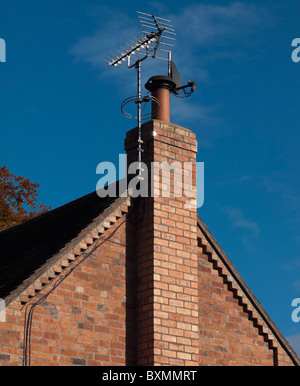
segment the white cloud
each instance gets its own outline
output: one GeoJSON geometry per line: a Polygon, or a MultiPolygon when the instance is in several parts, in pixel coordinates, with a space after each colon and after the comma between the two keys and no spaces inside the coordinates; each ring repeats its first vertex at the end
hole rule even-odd
{"type": "Polygon", "coordinates": [[[252,35],[258,31],[264,28],[271,23],[271,18],[270,13],[266,8],[252,4],[248,4],[240,2],[232,2],[225,6],[205,4],[194,4],[184,8],[177,14],[171,14],[167,16],[173,22],[177,35],[177,41],[175,51],[175,57],[182,72],[185,76],[189,76],[192,72],[201,81],[209,81],[209,73],[204,71],[204,64],[216,60],[226,57],[233,59],[237,59],[242,55],[247,57],[250,42],[254,40],[252,35]],[[253,39],[248,39],[250,35],[253,39]]]}
{"type": "MultiPolygon", "coordinates": [[[[194,55],[200,54],[204,46],[218,45],[218,52],[224,54],[224,47],[232,46],[239,41],[244,44],[243,38],[268,24],[270,18],[268,10],[260,6],[238,2],[232,2],[225,6],[202,4],[195,4],[184,7],[177,13],[169,13],[166,17],[171,20],[177,34],[177,41],[175,49],[177,54],[176,59],[181,65],[181,71],[190,75],[192,71],[200,81],[207,81],[209,76],[207,70],[203,68],[202,63],[198,63],[194,55]]],[[[78,60],[90,64],[95,67],[99,67],[103,62],[104,57],[114,51],[139,32],[139,23],[136,15],[129,15],[125,12],[107,7],[101,6],[93,9],[93,15],[98,21],[98,29],[90,35],[81,38],[72,48],[70,52],[78,60]]]]}
{"type": "Polygon", "coordinates": [[[258,236],[260,232],[260,228],[256,222],[245,217],[241,209],[240,208],[230,207],[225,207],[224,210],[232,224],[233,229],[234,228],[247,230],[256,236],[258,236]]]}
{"type": "Polygon", "coordinates": [[[91,64],[93,66],[97,67],[102,64],[105,56],[110,55],[110,52],[120,47],[129,36],[133,36],[139,30],[133,27],[133,18],[129,16],[125,13],[120,11],[116,11],[112,12],[108,7],[99,7],[101,12],[94,12],[93,15],[97,20],[98,28],[90,35],[82,37],[71,49],[70,52],[74,56],[76,60],[91,64]]]}
{"type": "MultiPolygon", "coordinates": [[[[197,123],[200,127],[204,124],[208,124],[211,126],[217,126],[221,124],[221,119],[217,117],[216,111],[218,110],[219,106],[205,106],[201,105],[191,98],[178,98],[172,96],[170,103],[172,115],[176,120],[179,124],[185,122],[197,121],[197,123]]],[[[197,130],[194,127],[193,130],[197,130]]]]}
{"type": "Polygon", "coordinates": [[[246,175],[222,176],[221,176],[214,182],[218,185],[239,185],[243,183],[252,182],[253,182],[253,177],[249,175],[245,174],[246,175]]]}
{"type": "Polygon", "coordinates": [[[293,283],[293,287],[298,291],[300,292],[300,281],[297,281],[293,283]]]}
{"type": "Polygon", "coordinates": [[[232,2],[225,6],[204,4],[195,4],[182,9],[179,15],[170,16],[182,34],[187,38],[189,38],[199,45],[208,45],[216,42],[216,39],[222,45],[228,44],[228,38],[238,38],[254,32],[270,19],[269,13],[266,8],[252,4],[248,4],[240,2],[232,2]]]}
{"type": "MultiPolygon", "coordinates": [[[[177,35],[173,56],[181,75],[183,83],[193,80],[198,82],[198,89],[195,94],[196,105],[189,100],[187,104],[181,99],[179,104],[175,100],[176,109],[172,110],[176,119],[181,117],[184,121],[193,117],[198,121],[215,127],[220,126],[218,120],[216,112],[217,106],[203,106],[200,100],[201,83],[211,82],[207,63],[226,57],[234,59],[243,55],[248,51],[243,40],[268,24],[269,13],[264,7],[238,2],[233,2],[224,6],[205,4],[195,4],[182,7],[177,13],[171,12],[158,15],[171,20],[177,35]]],[[[95,7],[89,12],[97,22],[98,28],[88,36],[84,36],[71,48],[70,52],[77,61],[89,64],[98,74],[101,79],[114,79],[119,85],[120,95],[127,97],[136,94],[136,77],[134,69],[128,70],[125,64],[123,72],[105,65],[103,58],[107,55],[112,55],[127,41],[141,31],[137,15],[131,14],[105,6],[95,7]]],[[[150,76],[167,74],[167,63],[149,58],[142,64],[142,84],[146,82],[150,76]]],[[[212,148],[214,138],[203,138],[200,145],[212,148]]],[[[214,136],[223,136],[225,132],[216,130],[214,136]]],[[[247,39],[248,45],[251,39],[247,39]]]]}
{"type": "MultiPolygon", "coordinates": [[[[295,259],[288,260],[288,261],[284,263],[283,267],[286,271],[291,272],[299,271],[300,267],[300,258],[293,258],[295,259]]],[[[300,282],[296,282],[292,284],[294,285],[292,286],[297,287],[297,283],[298,283],[300,287],[300,282]]]]}
{"type": "Polygon", "coordinates": [[[70,53],[74,58],[75,62],[82,62],[91,66],[97,72],[99,79],[110,79],[114,78],[120,85],[120,90],[128,89],[129,95],[134,92],[136,87],[134,81],[136,76],[133,69],[129,71],[133,73],[128,73],[129,70],[121,67],[115,68],[109,67],[105,61],[109,57],[113,58],[119,54],[117,50],[121,50],[121,46],[131,38],[134,38],[139,32],[138,24],[135,15],[131,16],[121,11],[117,10],[112,11],[109,7],[101,6],[99,7],[93,7],[93,12],[89,12],[97,20],[98,28],[91,34],[83,37],[70,49],[70,53]]]}
{"type": "Polygon", "coordinates": [[[246,252],[250,254],[258,254],[258,246],[257,239],[260,233],[260,228],[256,221],[247,217],[241,209],[236,207],[227,206],[221,209],[227,216],[230,224],[232,228],[240,230],[239,234],[235,237],[238,237],[240,243],[246,252]]]}
{"type": "Polygon", "coordinates": [[[300,196],[298,190],[296,186],[297,182],[292,180],[287,174],[281,171],[276,171],[267,176],[262,177],[262,184],[270,194],[279,196],[279,207],[284,203],[290,212],[290,222],[300,222],[300,196]]]}

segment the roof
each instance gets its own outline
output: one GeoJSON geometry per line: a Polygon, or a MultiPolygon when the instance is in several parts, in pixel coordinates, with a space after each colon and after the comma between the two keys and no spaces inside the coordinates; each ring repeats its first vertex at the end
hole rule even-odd
{"type": "MultiPolygon", "coordinates": [[[[100,198],[95,191],[80,198],[37,217],[29,221],[9,229],[0,233],[0,298],[4,298],[9,303],[19,295],[61,258],[64,254],[73,249],[76,244],[85,239],[94,227],[101,223],[113,213],[127,200],[127,196],[122,195],[120,191],[115,197],[100,198]]],[[[275,336],[295,364],[300,365],[300,360],[284,337],[241,277],[232,263],[198,215],[198,228],[205,238],[204,246],[209,245],[211,251],[218,257],[247,299],[247,301],[267,326],[266,336],[270,334],[275,336]]],[[[117,192],[122,184],[117,181],[116,186],[117,192]]],[[[253,311],[249,310],[249,316],[253,311]]]]}
{"type": "Polygon", "coordinates": [[[4,231],[0,232],[0,298],[4,298],[17,288],[40,267],[42,266],[72,240],[97,217],[116,200],[116,197],[110,197],[100,198],[95,191],[71,202],[39,216],[33,219],[4,231]]]}

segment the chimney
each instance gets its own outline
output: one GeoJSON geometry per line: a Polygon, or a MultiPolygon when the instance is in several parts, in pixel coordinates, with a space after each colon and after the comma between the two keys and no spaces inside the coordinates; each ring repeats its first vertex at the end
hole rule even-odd
{"type": "MultiPolygon", "coordinates": [[[[149,192],[155,193],[155,197],[139,197],[136,203],[136,210],[130,223],[136,226],[135,240],[136,300],[134,307],[134,315],[136,315],[136,365],[160,365],[199,365],[198,275],[197,244],[197,207],[189,205],[191,198],[184,193],[180,194],[180,182],[183,176],[186,192],[195,194],[196,186],[196,163],[197,141],[193,132],[168,121],[169,117],[169,93],[171,84],[168,77],[153,77],[148,83],[152,92],[160,101],[160,109],[157,116],[166,118],[166,121],[154,119],[142,125],[143,152],[142,159],[148,170],[149,192]],[[170,172],[170,180],[161,177],[168,175],[168,167],[170,172]]],[[[138,136],[138,127],[127,133],[125,141],[128,163],[135,162],[137,158],[138,136]]]]}
{"type": "Polygon", "coordinates": [[[165,76],[154,76],[149,79],[145,86],[147,90],[151,91],[151,96],[156,99],[158,103],[152,100],[151,114],[151,118],[167,122],[170,122],[170,92],[176,88],[176,85],[172,78],[165,76]]]}

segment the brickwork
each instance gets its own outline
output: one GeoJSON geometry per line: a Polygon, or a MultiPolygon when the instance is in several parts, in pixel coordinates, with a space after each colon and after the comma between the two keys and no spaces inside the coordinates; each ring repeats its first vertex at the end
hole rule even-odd
{"type": "Polygon", "coordinates": [[[252,365],[273,365],[273,353],[257,329],[253,326],[253,322],[249,319],[247,314],[238,303],[238,299],[234,297],[232,292],[227,289],[217,271],[213,268],[213,264],[207,260],[207,256],[199,252],[199,285],[200,315],[199,319],[200,331],[199,348],[200,346],[200,362],[204,365],[252,365]]]}
{"type": "Polygon", "coordinates": [[[199,336],[200,364],[205,366],[209,365],[244,366],[294,366],[292,361],[268,327],[257,313],[224,264],[199,231],[198,267],[199,273],[199,336]]]}
{"type": "MultiPolygon", "coordinates": [[[[24,352],[31,365],[117,366],[122,365],[257,365],[294,365],[299,360],[288,354],[290,349],[272,323],[239,280],[238,275],[212,241],[212,236],[205,233],[200,225],[196,207],[192,205],[196,187],[196,157],[197,145],[194,133],[177,125],[154,120],[143,125],[143,160],[148,167],[149,193],[154,193],[154,197],[140,197],[134,200],[127,198],[118,199],[56,256],[22,286],[10,301],[6,311],[6,322],[0,322],[0,366],[22,365],[24,352]],[[25,350],[24,329],[25,311],[48,292],[49,294],[34,310],[30,332],[30,354],[25,350]],[[174,163],[169,180],[162,180],[163,173],[168,171],[162,162],[174,163]],[[181,192],[181,172],[184,168],[185,192],[181,192]]],[[[127,132],[125,143],[129,163],[137,160],[137,129],[127,132]]]]}
{"type": "MultiPolygon", "coordinates": [[[[176,196],[180,187],[180,166],[184,167],[186,162],[188,167],[185,172],[186,191],[195,192],[196,184],[195,176],[197,144],[194,133],[175,125],[169,124],[154,120],[143,126],[143,146],[145,150],[143,160],[148,167],[149,175],[147,181],[151,181],[150,167],[152,162],[156,163],[165,162],[172,164],[175,160],[180,163],[178,169],[171,173],[170,182],[163,182],[160,174],[154,173],[152,191],[158,196],[140,199],[138,211],[141,219],[141,225],[137,231],[137,279],[138,285],[137,312],[138,330],[137,363],[145,365],[195,365],[199,364],[198,347],[198,283],[197,260],[197,217],[196,206],[187,209],[186,205],[190,198],[176,196]],[[169,190],[171,197],[164,197],[169,190]]],[[[136,160],[136,129],[127,134],[125,146],[128,156],[128,163],[136,160]]],[[[155,164],[155,172],[159,165],[155,164]]]]}
{"type": "MultiPolygon", "coordinates": [[[[31,365],[85,365],[89,366],[98,365],[126,365],[126,258],[126,224],[123,224],[112,237],[84,261],[50,294],[44,302],[35,307],[31,327],[31,365]]],[[[23,341],[25,306],[21,312],[22,305],[18,299],[7,307],[6,323],[0,323],[0,365],[22,365],[24,341],[23,341]]],[[[36,301],[55,284],[55,280],[28,304],[36,301]]],[[[124,219],[124,215],[108,230],[108,234],[114,231],[124,219]]]]}

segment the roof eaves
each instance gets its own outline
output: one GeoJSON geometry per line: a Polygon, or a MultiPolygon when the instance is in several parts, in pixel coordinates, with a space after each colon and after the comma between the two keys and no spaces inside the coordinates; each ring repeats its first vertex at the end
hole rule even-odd
{"type": "Polygon", "coordinates": [[[34,272],[31,276],[26,279],[14,290],[5,298],[6,305],[10,304],[13,300],[21,301],[22,304],[26,304],[37,293],[42,290],[44,286],[54,279],[78,257],[94,243],[100,237],[109,229],[110,225],[114,224],[119,217],[128,212],[128,207],[131,206],[131,198],[128,196],[118,198],[86,227],[81,231],[79,235],[63,247],[59,252],[54,255],[44,264],[34,272]]]}

